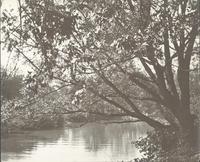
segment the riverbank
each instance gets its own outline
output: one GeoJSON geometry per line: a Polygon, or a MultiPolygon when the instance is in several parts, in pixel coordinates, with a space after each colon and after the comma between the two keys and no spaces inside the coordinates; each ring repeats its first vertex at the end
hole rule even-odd
{"type": "Polygon", "coordinates": [[[1,123],[1,136],[6,136],[9,134],[17,133],[21,131],[26,131],[26,130],[30,131],[41,130],[50,130],[54,129],[67,127],[70,128],[78,128],[83,126],[88,123],[96,123],[103,124],[116,123],[120,122],[120,119],[116,118],[107,119],[98,117],[99,118],[96,118],[93,116],[87,119],[81,116],[73,116],[69,118],[69,116],[61,115],[52,117],[46,116],[41,116],[37,118],[33,119],[28,119],[21,117],[15,118],[4,123],[1,123]]]}

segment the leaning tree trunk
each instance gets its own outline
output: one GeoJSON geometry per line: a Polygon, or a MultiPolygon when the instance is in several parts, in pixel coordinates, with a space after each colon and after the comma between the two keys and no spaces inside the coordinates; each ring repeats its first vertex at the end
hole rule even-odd
{"type": "Polygon", "coordinates": [[[183,136],[184,140],[190,144],[192,148],[197,148],[198,142],[198,128],[199,127],[195,126],[195,120],[194,116],[191,112],[190,105],[190,96],[189,77],[189,63],[185,62],[188,60],[184,60],[185,65],[181,63],[179,66],[178,73],[178,81],[180,89],[180,93],[179,110],[179,115],[180,129],[181,133],[183,136]]]}

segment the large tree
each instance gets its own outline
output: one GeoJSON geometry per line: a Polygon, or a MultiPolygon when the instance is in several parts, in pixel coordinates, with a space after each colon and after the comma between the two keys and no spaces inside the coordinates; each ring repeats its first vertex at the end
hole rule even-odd
{"type": "MultiPolygon", "coordinates": [[[[85,93],[91,100],[97,98],[106,103],[111,111],[103,111],[110,115],[116,115],[129,116],[140,120],[147,123],[154,128],[163,128],[171,126],[179,129],[192,137],[196,131],[194,118],[190,106],[190,89],[189,84],[190,72],[195,65],[195,61],[191,61],[199,51],[198,37],[199,27],[199,18],[198,5],[199,1],[179,0],[176,1],[170,0],[101,0],[97,1],[85,0],[61,1],[55,2],[52,0],[27,0],[23,3],[19,0],[19,16],[14,16],[8,12],[4,11],[1,19],[6,25],[2,27],[4,33],[5,43],[9,51],[14,51],[25,58],[33,67],[36,74],[34,77],[39,80],[37,84],[41,83],[46,80],[56,80],[63,84],[69,83],[74,85],[78,85],[78,90],[83,89],[80,93],[76,93],[76,96],[85,93]],[[153,115],[154,111],[159,112],[159,119],[153,115]]],[[[87,111],[92,111],[101,112],[98,109],[91,110],[91,108],[87,111]]]]}

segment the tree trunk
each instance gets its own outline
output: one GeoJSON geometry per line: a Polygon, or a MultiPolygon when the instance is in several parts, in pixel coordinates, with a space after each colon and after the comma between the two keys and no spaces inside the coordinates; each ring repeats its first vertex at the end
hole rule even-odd
{"type": "Polygon", "coordinates": [[[195,125],[195,121],[194,116],[189,113],[183,112],[181,113],[180,126],[180,130],[182,137],[185,143],[186,142],[191,148],[192,149],[199,149],[198,146],[199,137],[198,136],[198,126],[195,125]]]}

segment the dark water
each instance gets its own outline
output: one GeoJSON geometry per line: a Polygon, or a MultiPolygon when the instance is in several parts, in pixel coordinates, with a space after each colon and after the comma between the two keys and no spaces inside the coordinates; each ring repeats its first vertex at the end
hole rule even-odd
{"type": "Polygon", "coordinates": [[[131,142],[137,139],[146,135],[146,132],[149,128],[145,125],[141,123],[136,123],[130,124],[111,124],[107,125],[97,124],[88,124],[82,127],[78,128],[69,128],[53,130],[34,131],[30,132],[30,131],[21,132],[17,134],[13,134],[6,138],[1,139],[1,158],[2,162],[115,162],[125,160],[130,160],[141,155],[135,147],[131,142]]]}

